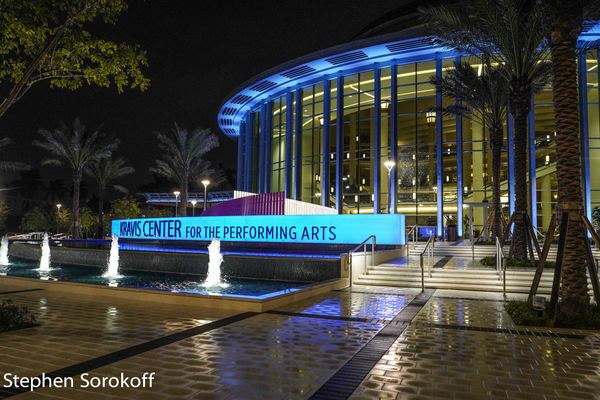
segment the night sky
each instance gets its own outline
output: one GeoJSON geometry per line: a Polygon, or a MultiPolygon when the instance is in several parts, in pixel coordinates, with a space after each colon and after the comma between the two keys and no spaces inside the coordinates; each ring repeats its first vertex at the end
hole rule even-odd
{"type": "MultiPolygon", "coordinates": [[[[197,127],[210,128],[220,136],[221,146],[208,157],[232,172],[236,167],[236,142],[222,134],[218,129],[216,118],[221,102],[240,84],[266,69],[307,53],[348,41],[366,25],[397,6],[398,2],[391,0],[353,0],[301,1],[279,0],[227,1],[172,1],[162,0],[148,1],[134,0],[116,26],[102,27],[102,35],[117,41],[136,43],[146,50],[149,63],[147,74],[152,81],[148,91],[129,90],[119,96],[115,89],[84,88],[74,92],[48,88],[45,84],[35,87],[0,119],[0,133],[13,138],[16,143],[2,157],[26,161],[37,169],[45,153],[30,145],[39,128],[56,128],[60,120],[70,123],[78,115],[90,129],[102,124],[104,132],[119,137],[122,143],[118,153],[126,157],[137,170],[136,174],[123,182],[135,191],[142,184],[154,181],[148,169],[159,154],[154,137],[156,131],[170,128],[174,122],[189,129],[197,127]]],[[[53,166],[41,171],[44,179],[64,177],[70,183],[70,176],[53,166]]]]}

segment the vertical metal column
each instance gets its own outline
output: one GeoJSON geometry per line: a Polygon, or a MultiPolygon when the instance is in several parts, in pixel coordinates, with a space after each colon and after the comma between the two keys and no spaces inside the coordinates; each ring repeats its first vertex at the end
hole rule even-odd
{"type": "Polygon", "coordinates": [[[286,121],[285,144],[284,190],[286,199],[292,197],[292,173],[293,157],[292,148],[293,136],[292,138],[293,130],[293,96],[291,91],[286,94],[286,121]]]}
{"type": "Polygon", "coordinates": [[[272,175],[272,143],[273,131],[272,127],[273,123],[272,117],[273,103],[272,101],[268,101],[265,108],[266,110],[264,119],[265,123],[265,141],[264,174],[263,191],[266,193],[270,192],[271,181],[272,175]]]}
{"type": "Polygon", "coordinates": [[[336,209],[340,215],[343,211],[343,182],[342,178],[343,168],[343,94],[344,96],[343,80],[343,76],[338,76],[336,81],[337,91],[336,102],[337,100],[336,109],[336,176],[336,209]]]}
{"type": "Polygon", "coordinates": [[[237,147],[238,147],[237,161],[237,165],[236,184],[235,186],[237,190],[244,190],[244,183],[242,182],[244,175],[244,164],[245,166],[244,157],[244,149],[245,127],[245,123],[242,121],[240,124],[237,147]]]}
{"type": "Polygon", "coordinates": [[[373,184],[374,200],[373,204],[374,210],[374,214],[380,214],[380,209],[381,181],[380,177],[381,173],[381,164],[383,160],[381,158],[381,96],[380,73],[379,67],[375,66],[374,73],[374,145],[372,157],[371,159],[373,164],[373,184]]]}
{"type": "Polygon", "coordinates": [[[536,149],[535,126],[535,109],[534,98],[532,95],[531,102],[531,109],[528,118],[528,124],[529,160],[529,173],[530,195],[530,210],[531,222],[534,227],[537,228],[537,200],[536,177],[536,149]]]}
{"type": "MultiPolygon", "coordinates": [[[[456,149],[457,171],[457,231],[459,239],[463,237],[463,164],[463,147],[462,116],[463,115],[459,114],[456,117],[456,149]]],[[[462,101],[459,96],[456,100],[456,106],[460,107],[462,101]]],[[[455,62],[461,64],[461,57],[457,55],[455,62]]]]}
{"type": "Polygon", "coordinates": [[[249,192],[252,191],[251,181],[253,176],[252,163],[252,157],[253,147],[256,143],[253,143],[253,125],[254,127],[253,114],[255,114],[251,111],[246,114],[245,133],[245,150],[245,165],[244,172],[245,174],[243,178],[244,182],[244,190],[249,192]]]}
{"type": "Polygon", "coordinates": [[[586,54],[586,50],[579,50],[578,55],[579,95],[579,111],[580,115],[581,143],[582,171],[585,208],[586,216],[591,221],[592,212],[591,201],[591,188],[590,169],[589,126],[587,87],[587,77],[586,54]]]}
{"type": "Polygon", "coordinates": [[[293,198],[297,200],[301,200],[301,172],[302,162],[301,158],[302,126],[302,90],[298,88],[295,92],[295,98],[296,102],[295,106],[294,131],[295,138],[294,149],[294,161],[295,163],[293,169],[294,179],[293,198]]]}
{"type": "Polygon", "coordinates": [[[259,132],[258,139],[259,150],[258,171],[258,182],[257,193],[263,193],[264,182],[265,178],[265,167],[264,169],[265,161],[265,123],[266,105],[263,103],[260,108],[259,132]]]}
{"type": "Polygon", "coordinates": [[[391,100],[390,109],[390,131],[389,135],[390,139],[390,158],[396,163],[390,175],[391,184],[390,185],[391,189],[388,195],[388,206],[391,213],[396,213],[397,205],[397,194],[398,182],[397,177],[399,165],[398,155],[397,134],[397,67],[394,63],[390,68],[390,102],[391,100]]]}
{"type": "Polygon", "coordinates": [[[324,96],[323,109],[322,140],[322,156],[321,187],[321,205],[327,207],[330,205],[329,198],[330,195],[329,184],[330,140],[329,134],[330,120],[330,80],[326,77],[323,83],[324,96]]]}
{"type": "MultiPolygon", "coordinates": [[[[438,87],[436,90],[436,123],[435,127],[436,143],[436,161],[437,195],[437,237],[444,237],[443,230],[443,151],[442,147],[443,143],[443,125],[441,107],[442,109],[442,94],[438,87]]],[[[442,59],[438,57],[436,60],[436,77],[439,79],[442,75],[442,59]]]]}

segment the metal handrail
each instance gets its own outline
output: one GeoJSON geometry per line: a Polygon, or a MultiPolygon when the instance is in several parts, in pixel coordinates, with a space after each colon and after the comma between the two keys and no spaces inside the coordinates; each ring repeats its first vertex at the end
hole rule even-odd
{"type": "MultiPolygon", "coordinates": [[[[413,249],[414,248],[416,248],[417,239],[417,235],[418,231],[417,229],[418,225],[414,224],[406,234],[406,238],[410,238],[412,236],[413,249]]],[[[408,249],[411,246],[407,245],[408,249]]],[[[409,243],[411,242],[409,241],[408,241],[409,243]]]]}
{"type": "Polygon", "coordinates": [[[366,250],[367,244],[370,240],[371,244],[371,262],[374,262],[374,257],[376,242],[376,235],[371,235],[364,240],[354,248],[348,252],[349,276],[350,279],[349,286],[352,286],[353,282],[352,269],[352,254],[358,250],[361,246],[363,247],[364,263],[364,273],[367,274],[367,269],[366,250]]]}
{"type": "Polygon", "coordinates": [[[427,252],[428,260],[428,274],[431,279],[431,265],[433,258],[433,251],[435,239],[435,235],[431,235],[428,240],[423,250],[420,255],[421,280],[422,291],[424,291],[424,256],[427,252]]]}
{"type": "Polygon", "coordinates": [[[496,236],[496,267],[498,275],[498,279],[503,281],[503,295],[506,299],[506,258],[501,240],[496,236]]]}

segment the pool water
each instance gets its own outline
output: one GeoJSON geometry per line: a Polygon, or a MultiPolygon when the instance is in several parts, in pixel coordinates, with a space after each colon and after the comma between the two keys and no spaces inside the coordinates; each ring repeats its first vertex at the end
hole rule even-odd
{"type": "Polygon", "coordinates": [[[60,265],[52,264],[50,271],[40,271],[38,263],[18,260],[12,262],[7,266],[0,266],[0,275],[63,281],[100,285],[105,286],[143,289],[205,295],[244,297],[258,299],[265,299],[282,294],[294,292],[307,285],[307,283],[232,278],[223,280],[226,284],[222,286],[203,287],[204,276],[130,271],[120,273],[119,277],[105,277],[106,268],[60,265]]]}

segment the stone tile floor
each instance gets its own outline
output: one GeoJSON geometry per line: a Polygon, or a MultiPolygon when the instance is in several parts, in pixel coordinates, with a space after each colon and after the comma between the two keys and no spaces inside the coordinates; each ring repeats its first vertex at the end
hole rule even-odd
{"type": "MultiPolygon", "coordinates": [[[[91,368],[92,376],[138,375],[146,371],[158,373],[153,389],[43,389],[13,396],[20,399],[306,399],[322,386],[418,294],[418,290],[360,286],[351,291],[336,291],[282,308],[286,315],[265,312],[161,346],[91,368]]],[[[443,399],[494,398],[519,399],[600,398],[600,332],[578,332],[583,338],[572,339],[514,334],[515,326],[504,310],[498,294],[438,290],[427,302],[362,381],[356,379],[353,398],[443,399]]],[[[155,339],[229,317],[235,313],[205,309],[78,296],[42,291],[1,294],[16,289],[4,284],[0,278],[0,299],[12,298],[16,303],[27,305],[37,316],[41,326],[0,334],[0,372],[12,372],[30,376],[90,360],[155,339]]]]}

